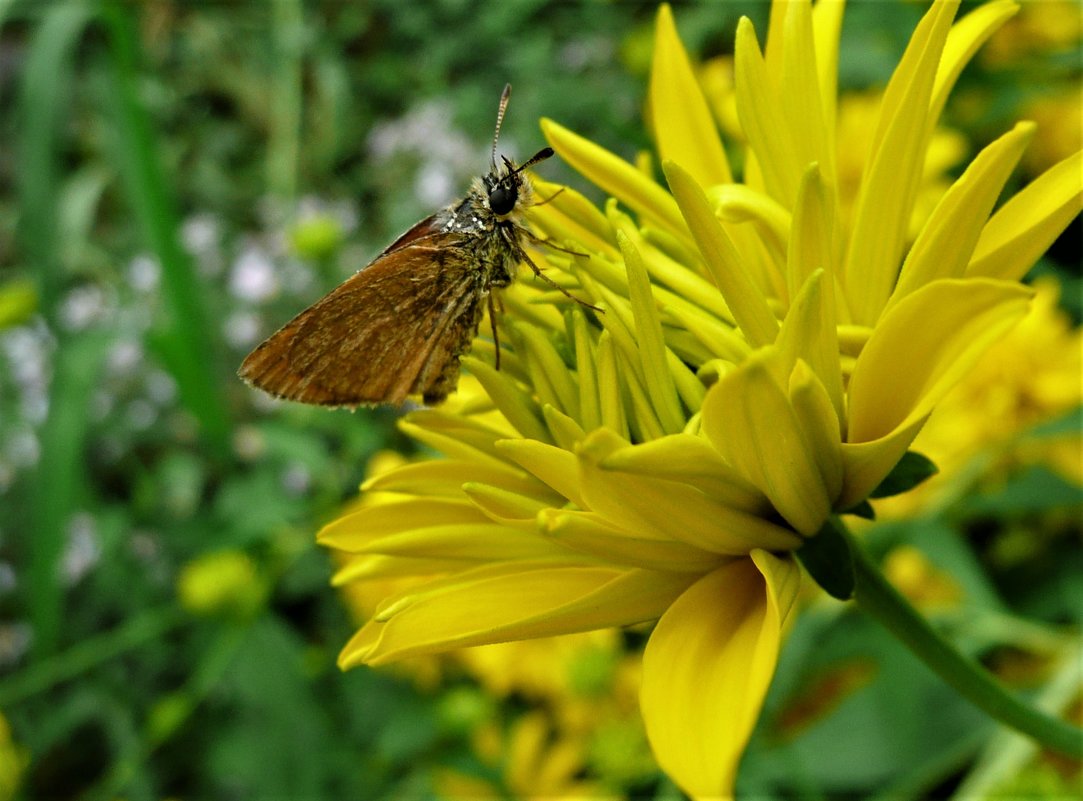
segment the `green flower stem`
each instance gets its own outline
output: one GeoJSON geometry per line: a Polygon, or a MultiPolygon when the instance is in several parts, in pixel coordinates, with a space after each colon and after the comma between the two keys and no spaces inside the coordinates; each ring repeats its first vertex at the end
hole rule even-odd
{"type": "Polygon", "coordinates": [[[850,541],[855,575],[854,599],[859,607],[891,632],[940,677],[962,695],[998,721],[1027,735],[1049,748],[1078,759],[1083,758],[1083,731],[1057,718],[1048,716],[1025,704],[1005,688],[977,662],[963,655],[941,636],[888,581],[841,521],[834,517],[827,525],[832,526],[850,541]]]}

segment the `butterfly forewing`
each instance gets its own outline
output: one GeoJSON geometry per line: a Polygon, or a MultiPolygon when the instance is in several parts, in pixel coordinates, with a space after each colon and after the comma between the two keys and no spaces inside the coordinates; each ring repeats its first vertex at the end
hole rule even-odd
{"type": "Polygon", "coordinates": [[[278,397],[306,403],[335,406],[401,402],[411,393],[421,393],[428,402],[442,400],[455,385],[459,356],[467,350],[477,329],[484,293],[475,270],[446,232],[436,233],[432,217],[413,227],[367,267],[285,325],[258,348],[241,365],[240,376],[251,384],[278,397]]]}

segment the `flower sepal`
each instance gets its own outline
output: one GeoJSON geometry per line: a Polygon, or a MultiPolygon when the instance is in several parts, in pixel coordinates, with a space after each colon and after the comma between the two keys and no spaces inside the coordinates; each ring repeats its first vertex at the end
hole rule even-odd
{"type": "Polygon", "coordinates": [[[869,498],[887,498],[907,492],[938,473],[939,469],[933,461],[922,454],[915,451],[907,451],[892,470],[870,494],[869,498]]]}
{"type": "Polygon", "coordinates": [[[830,517],[815,535],[806,539],[802,547],[795,551],[795,555],[816,583],[833,598],[844,601],[849,600],[853,597],[855,585],[854,559],[850,542],[840,529],[834,517],[830,517]]]}

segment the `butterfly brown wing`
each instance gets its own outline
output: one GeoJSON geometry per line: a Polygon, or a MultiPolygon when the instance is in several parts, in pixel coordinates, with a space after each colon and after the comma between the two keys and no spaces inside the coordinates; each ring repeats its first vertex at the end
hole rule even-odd
{"type": "Polygon", "coordinates": [[[429,403],[441,400],[454,388],[459,356],[467,350],[477,330],[484,293],[477,270],[465,257],[458,236],[435,230],[432,217],[412,228],[369,265],[300,314],[253,351],[242,364],[238,375],[253,385],[278,397],[310,404],[337,406],[383,403],[401,404],[410,393],[421,393],[429,403]]]}

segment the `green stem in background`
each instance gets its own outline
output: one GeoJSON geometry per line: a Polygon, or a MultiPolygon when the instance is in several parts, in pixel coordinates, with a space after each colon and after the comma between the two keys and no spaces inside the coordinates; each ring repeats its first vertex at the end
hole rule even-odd
{"type": "Polygon", "coordinates": [[[305,30],[302,8],[299,0],[273,0],[273,63],[267,169],[268,190],[280,200],[291,200],[296,194],[297,170],[299,157],[302,101],[302,63],[303,37],[305,30]]]}
{"type": "Polygon", "coordinates": [[[922,615],[889,583],[880,570],[839,519],[831,517],[822,533],[841,535],[849,542],[855,579],[853,597],[860,609],[886,628],[950,686],[996,720],[1025,734],[1049,748],[1076,758],[1083,758],[1083,731],[1057,718],[1049,716],[1024,703],[1000,684],[991,674],[975,661],[965,656],[935,631],[922,615]]]}
{"type": "Polygon", "coordinates": [[[106,88],[112,110],[117,157],[132,210],[141,227],[146,244],[160,261],[167,316],[154,339],[156,350],[176,380],[183,403],[198,420],[204,441],[216,457],[223,458],[229,454],[230,421],[215,368],[221,364],[214,358],[217,344],[201,287],[190,258],[179,242],[179,219],[158,154],[150,120],[138,97],[138,42],[133,22],[138,12],[118,1],[103,4],[102,17],[109,38],[110,81],[106,88]]]}
{"type": "Polygon", "coordinates": [[[63,682],[78,678],[99,665],[110,661],[130,651],[138,649],[153,641],[160,641],[165,634],[185,620],[188,616],[178,607],[165,607],[148,610],[116,628],[83,640],[60,653],[35,663],[16,673],[0,680],[0,709],[8,709],[29,697],[46,691],[63,682]]]}

